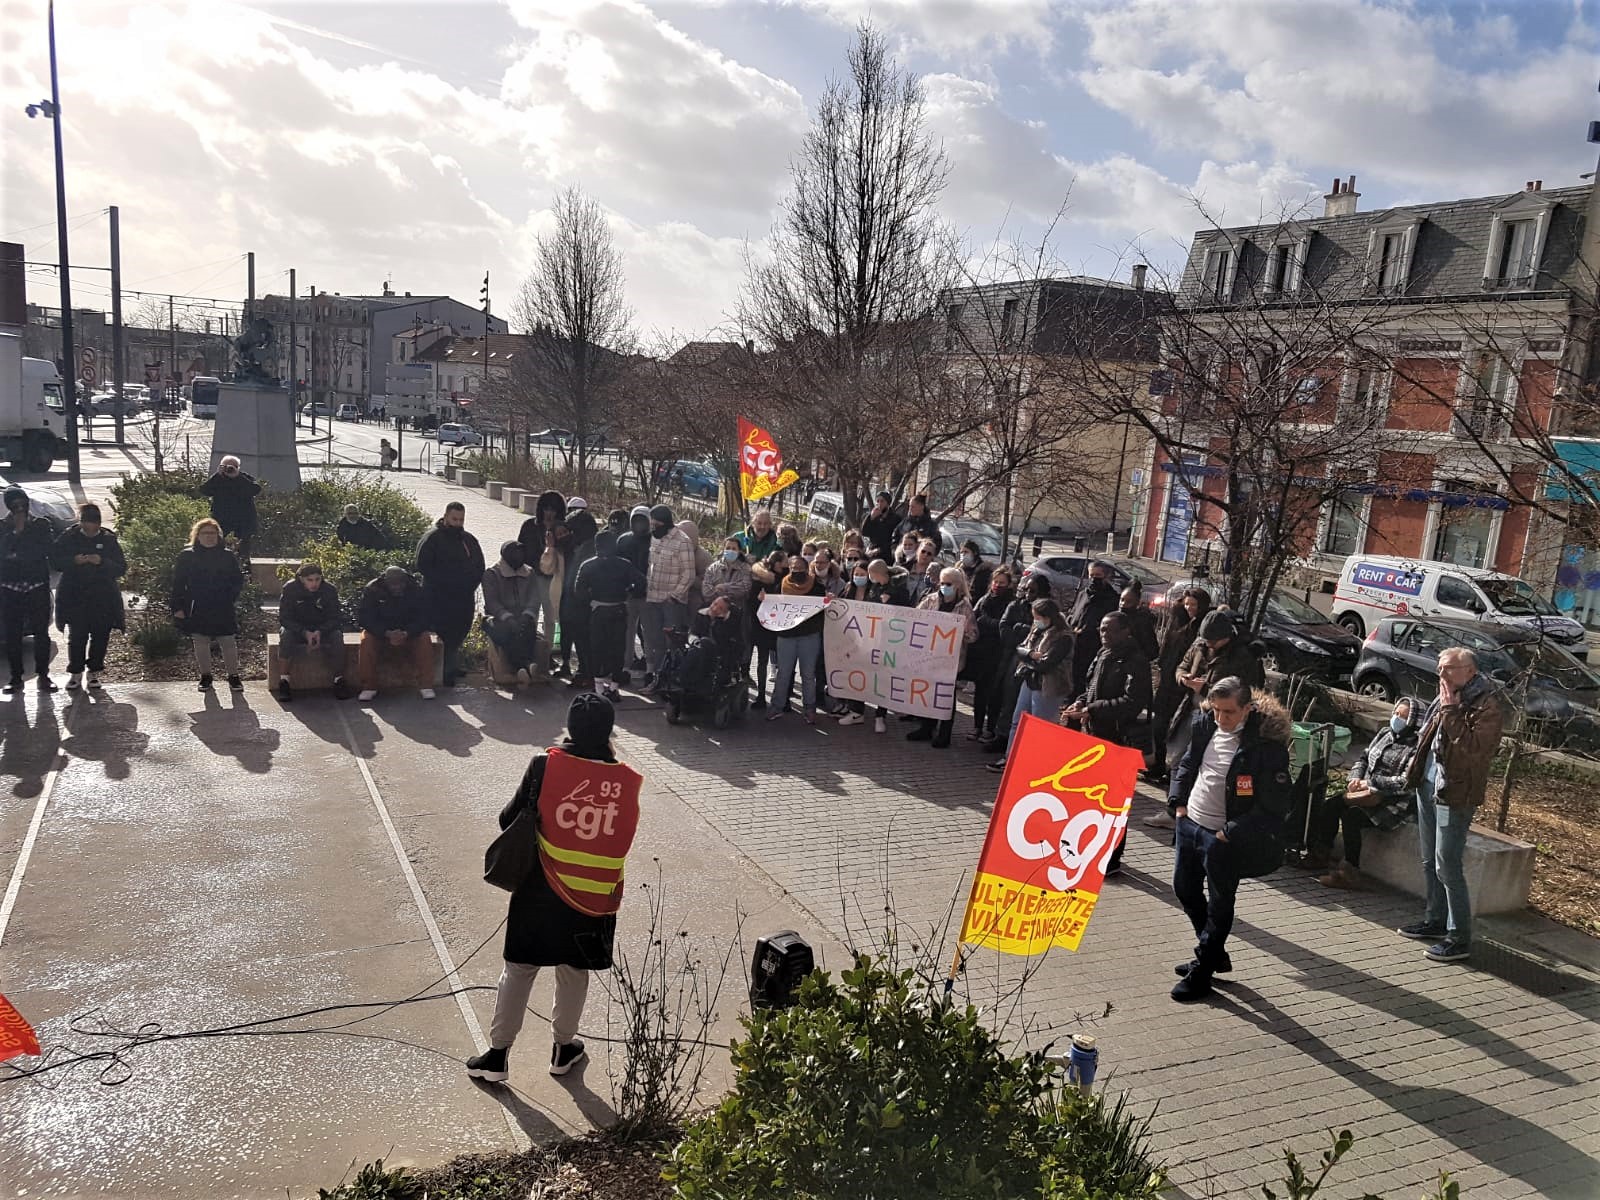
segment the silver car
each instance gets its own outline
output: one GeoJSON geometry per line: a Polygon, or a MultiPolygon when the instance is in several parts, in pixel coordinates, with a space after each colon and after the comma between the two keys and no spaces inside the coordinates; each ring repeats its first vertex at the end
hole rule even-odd
{"type": "Polygon", "coordinates": [[[1052,597],[1064,612],[1070,608],[1086,580],[1090,564],[1097,561],[1107,563],[1111,571],[1110,582],[1119,591],[1137,581],[1143,588],[1146,603],[1157,619],[1164,613],[1168,595],[1168,581],[1146,567],[1128,560],[1100,555],[1068,553],[1044,555],[1038,558],[1023,571],[1022,582],[1024,586],[1037,574],[1050,580],[1052,597]]]}
{"type": "MultiPolygon", "coordinates": [[[[31,515],[45,517],[50,523],[54,532],[58,536],[77,521],[76,506],[70,495],[46,484],[34,483],[17,484],[28,494],[31,515]]],[[[0,477],[0,492],[13,485],[4,478],[0,477]]]]}

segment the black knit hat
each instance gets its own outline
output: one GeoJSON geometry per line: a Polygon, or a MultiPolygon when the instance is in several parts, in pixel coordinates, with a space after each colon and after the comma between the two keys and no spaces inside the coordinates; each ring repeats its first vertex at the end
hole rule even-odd
{"type": "Polygon", "coordinates": [[[567,720],[567,731],[573,745],[581,749],[593,749],[604,748],[610,740],[614,728],[615,711],[611,702],[600,695],[592,692],[584,692],[574,697],[569,708],[567,720]]]}
{"type": "Polygon", "coordinates": [[[25,508],[29,506],[29,497],[25,490],[19,486],[13,485],[6,488],[4,494],[4,503],[6,511],[10,511],[16,501],[20,500],[25,508]]]}
{"type": "Polygon", "coordinates": [[[1198,636],[1205,641],[1216,641],[1236,637],[1237,629],[1230,614],[1219,609],[1212,609],[1202,618],[1198,636]]]}

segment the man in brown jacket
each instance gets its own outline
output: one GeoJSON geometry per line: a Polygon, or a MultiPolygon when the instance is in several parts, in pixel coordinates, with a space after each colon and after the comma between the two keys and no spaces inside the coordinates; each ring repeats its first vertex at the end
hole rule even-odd
{"type": "Polygon", "coordinates": [[[1497,751],[1504,721],[1495,685],[1479,672],[1473,653],[1460,647],[1443,650],[1438,658],[1439,695],[1427,712],[1406,783],[1417,790],[1420,848],[1426,899],[1423,919],[1399,929],[1402,936],[1430,943],[1425,956],[1436,962],[1461,961],[1470,956],[1471,912],[1463,861],[1469,830],[1477,807],[1484,801],[1492,761],[1497,751]]]}

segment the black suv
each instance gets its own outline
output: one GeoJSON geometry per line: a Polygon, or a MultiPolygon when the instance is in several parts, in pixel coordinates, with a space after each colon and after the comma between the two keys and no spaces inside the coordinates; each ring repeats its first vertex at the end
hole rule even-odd
{"type": "Polygon", "coordinates": [[[1407,694],[1429,702],[1438,693],[1437,662],[1440,653],[1447,648],[1463,648],[1473,652],[1480,670],[1500,683],[1507,718],[1517,718],[1514,700],[1523,720],[1540,730],[1536,739],[1546,745],[1565,746],[1591,753],[1600,748],[1600,676],[1559,646],[1527,626],[1438,618],[1421,619],[1400,617],[1383,619],[1366,639],[1353,676],[1355,690],[1369,698],[1390,701],[1407,694]]]}

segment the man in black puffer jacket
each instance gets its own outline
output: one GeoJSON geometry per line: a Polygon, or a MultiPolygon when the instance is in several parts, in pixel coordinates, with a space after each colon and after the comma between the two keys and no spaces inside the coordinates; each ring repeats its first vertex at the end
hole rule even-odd
{"type": "MultiPolygon", "coordinates": [[[[629,514],[629,529],[617,539],[617,553],[631,564],[636,571],[647,577],[651,544],[649,506],[641,504],[634,507],[629,514]]],[[[640,656],[639,625],[643,607],[643,594],[629,597],[626,604],[627,609],[623,663],[624,669],[642,669],[643,662],[640,656]]]]}
{"type": "Polygon", "coordinates": [[[50,563],[55,537],[48,519],[30,515],[30,499],[23,489],[13,485],[4,492],[6,512],[0,523],[0,624],[4,625],[11,679],[3,690],[9,695],[21,691],[25,667],[23,641],[30,633],[34,639],[34,655],[38,689],[43,693],[59,690],[47,673],[52,646],[49,635],[51,611],[50,563]]]}
{"type": "MultiPolygon", "coordinates": [[[[1121,612],[1112,612],[1102,619],[1098,632],[1102,645],[1090,667],[1084,691],[1073,700],[1064,713],[1068,720],[1079,724],[1090,735],[1120,746],[1135,747],[1138,741],[1136,731],[1139,717],[1152,703],[1151,664],[1135,639],[1128,616],[1121,612]]],[[[1107,864],[1105,875],[1110,876],[1120,873],[1125,842],[1125,834],[1107,864]]]]}
{"type": "Polygon", "coordinates": [[[309,654],[320,654],[326,659],[334,677],[333,685],[336,698],[345,700],[343,618],[339,595],[335,587],[324,580],[320,566],[307,562],[300,567],[295,578],[284,585],[280,596],[279,617],[280,631],[279,654],[281,665],[277,693],[279,700],[287,704],[294,699],[287,665],[292,659],[309,654]]]}
{"type": "Polygon", "coordinates": [[[643,599],[647,578],[618,552],[617,540],[608,530],[595,537],[596,554],[578,569],[573,590],[576,602],[587,608],[589,631],[586,660],[597,691],[614,702],[621,697],[616,685],[625,668],[624,645],[629,606],[636,598],[643,599]]]}

